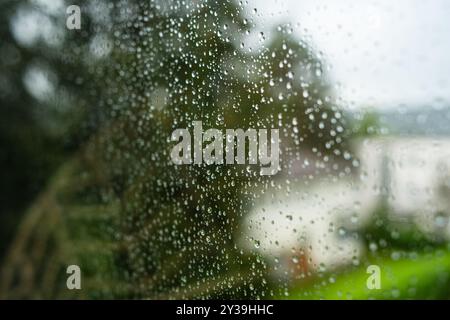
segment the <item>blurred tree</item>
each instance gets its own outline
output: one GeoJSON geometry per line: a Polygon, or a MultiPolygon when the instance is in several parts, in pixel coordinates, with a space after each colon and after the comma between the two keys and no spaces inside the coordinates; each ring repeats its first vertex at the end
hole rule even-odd
{"type": "MultiPolygon", "coordinates": [[[[0,165],[3,171],[0,187],[0,198],[2,205],[0,209],[0,260],[19,219],[19,215],[45,186],[49,178],[57,167],[84,142],[98,125],[102,109],[93,93],[100,95],[108,88],[102,79],[101,68],[101,60],[95,65],[85,59],[89,58],[87,46],[93,35],[89,32],[65,32],[65,11],[53,12],[46,9],[44,2],[32,1],[19,2],[6,0],[0,4],[0,34],[2,41],[0,45],[0,147],[0,165]],[[52,90],[44,91],[38,89],[48,81],[52,90]],[[94,66],[100,68],[95,71],[94,66]]],[[[90,17],[86,16],[83,20],[84,26],[89,30],[91,23],[90,17]]],[[[97,24],[96,31],[104,30],[108,26],[97,24]]]]}
{"type": "MultiPolygon", "coordinates": [[[[89,130],[61,136],[70,141],[82,141],[91,136],[70,159],[66,160],[51,180],[46,190],[32,205],[18,231],[2,273],[0,293],[3,297],[74,297],[203,298],[256,298],[274,294],[283,289],[271,283],[265,260],[240,244],[244,233],[241,222],[256,198],[256,185],[263,191],[271,186],[281,187],[290,182],[276,177],[261,177],[258,171],[244,165],[226,166],[175,166],[170,163],[170,135],[174,129],[191,127],[194,120],[202,120],[204,128],[279,128],[282,139],[281,154],[283,170],[290,174],[289,160],[298,157],[301,150],[309,149],[325,162],[340,158],[346,149],[345,119],[333,104],[333,96],[326,80],[323,66],[308,44],[292,37],[287,27],[274,32],[272,41],[265,41],[266,35],[260,34],[261,48],[251,48],[245,34],[251,32],[251,21],[244,13],[244,7],[231,1],[160,1],[142,2],[129,0],[100,4],[91,2],[82,9],[87,17],[79,33],[69,33],[60,50],[53,50],[54,59],[48,62],[60,79],[68,78],[67,88],[85,108],[79,126],[88,124],[89,130]],[[81,293],[68,291],[65,287],[65,265],[78,264],[83,272],[83,289],[81,293]]],[[[8,16],[13,15],[18,6],[13,6],[8,16]]],[[[30,55],[37,58],[32,47],[30,55]]]]}

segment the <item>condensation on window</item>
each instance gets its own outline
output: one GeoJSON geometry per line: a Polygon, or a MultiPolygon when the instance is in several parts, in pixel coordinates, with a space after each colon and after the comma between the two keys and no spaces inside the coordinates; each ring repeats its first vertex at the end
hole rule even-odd
{"type": "Polygon", "coordinates": [[[328,1],[324,0],[228,1],[86,1],[81,4],[79,27],[66,1],[35,0],[0,4],[0,16],[2,21],[0,50],[1,164],[7,174],[1,186],[2,200],[0,236],[0,298],[241,299],[417,299],[450,297],[450,138],[450,69],[448,32],[450,5],[445,1],[328,1]],[[71,264],[80,267],[82,290],[67,290],[66,281],[71,264]]]}

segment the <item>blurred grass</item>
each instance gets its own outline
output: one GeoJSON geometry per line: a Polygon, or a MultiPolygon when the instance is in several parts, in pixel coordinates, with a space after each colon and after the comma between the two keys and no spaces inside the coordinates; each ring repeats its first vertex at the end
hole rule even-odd
{"type": "MultiPolygon", "coordinates": [[[[420,254],[413,254],[408,258],[394,260],[390,257],[380,257],[367,262],[363,265],[350,272],[345,272],[335,277],[335,281],[330,282],[328,277],[322,277],[304,286],[300,285],[291,290],[288,299],[315,299],[342,300],[353,299],[357,300],[374,299],[448,299],[450,291],[449,275],[450,271],[450,252],[446,249],[438,249],[432,252],[420,254]],[[366,282],[370,275],[366,270],[367,266],[372,264],[380,266],[381,272],[381,289],[368,290],[366,282]]],[[[278,297],[283,300],[287,297],[278,297]]]]}

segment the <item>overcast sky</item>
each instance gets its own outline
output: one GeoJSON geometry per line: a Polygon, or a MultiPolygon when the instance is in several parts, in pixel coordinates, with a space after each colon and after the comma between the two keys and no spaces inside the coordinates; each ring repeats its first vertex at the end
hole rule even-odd
{"type": "Polygon", "coordinates": [[[257,29],[268,29],[279,23],[291,22],[296,34],[309,34],[314,46],[325,53],[326,59],[332,66],[331,74],[334,80],[342,85],[339,95],[347,101],[350,108],[358,108],[362,106],[373,106],[379,108],[391,108],[403,104],[409,106],[440,106],[450,104],[450,1],[444,0],[421,1],[417,0],[364,0],[249,0],[249,8],[257,7],[257,29]]]}

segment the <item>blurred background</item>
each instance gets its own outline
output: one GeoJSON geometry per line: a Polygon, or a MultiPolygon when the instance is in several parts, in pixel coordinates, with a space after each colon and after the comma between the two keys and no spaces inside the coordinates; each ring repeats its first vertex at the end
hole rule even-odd
{"type": "Polygon", "coordinates": [[[422,1],[314,1],[310,0],[248,1],[152,1],[120,0],[116,1],[4,0],[0,3],[0,165],[2,172],[0,187],[0,299],[76,298],[80,299],[131,298],[164,299],[222,298],[283,299],[450,299],[450,66],[448,37],[450,4],[444,0],[422,1]],[[170,160],[172,130],[192,127],[193,121],[203,121],[203,128],[276,128],[280,130],[280,171],[275,176],[260,176],[258,165],[173,165],[170,160]],[[82,269],[82,290],[66,289],[66,268],[74,263],[82,269]],[[68,5],[78,5],[81,10],[81,29],[70,29],[66,27],[68,5]],[[369,289],[367,268],[372,265],[380,267],[381,289],[369,289]]]}

